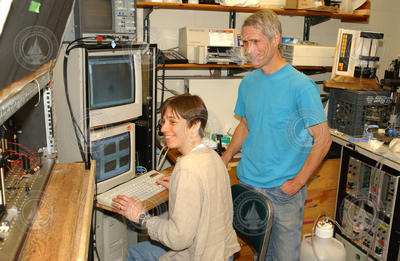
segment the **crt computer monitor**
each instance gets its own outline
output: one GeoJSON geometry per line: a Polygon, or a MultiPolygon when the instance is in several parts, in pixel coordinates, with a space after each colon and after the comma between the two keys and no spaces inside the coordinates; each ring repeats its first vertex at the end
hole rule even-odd
{"type": "Polygon", "coordinates": [[[141,51],[138,49],[122,48],[124,49],[113,49],[89,50],[87,56],[87,82],[89,117],[89,122],[90,128],[121,122],[136,118],[142,115],[142,80],[141,51]]]}
{"type": "Polygon", "coordinates": [[[123,123],[115,126],[99,128],[91,131],[90,137],[91,151],[92,158],[96,161],[96,178],[97,194],[102,193],[135,177],[136,173],[135,160],[135,125],[132,123],[123,123]]]}
{"type": "Polygon", "coordinates": [[[74,18],[75,38],[88,37],[96,37],[97,35],[101,35],[118,38],[124,40],[134,42],[137,40],[137,20],[136,1],[132,0],[76,0],[75,3],[74,18]]]}

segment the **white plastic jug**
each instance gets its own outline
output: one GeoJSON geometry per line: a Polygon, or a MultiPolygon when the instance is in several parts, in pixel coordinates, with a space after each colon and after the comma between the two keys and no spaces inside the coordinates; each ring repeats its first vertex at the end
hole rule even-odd
{"type": "Polygon", "coordinates": [[[303,236],[303,238],[300,249],[300,261],[346,261],[346,251],[343,244],[339,241],[333,237],[333,228],[332,223],[324,221],[320,221],[317,225],[314,240],[312,241],[311,234],[307,234],[303,236]],[[314,253],[312,246],[312,242],[314,245],[315,253],[314,253]],[[318,260],[314,254],[316,253],[318,257],[318,260]]]}

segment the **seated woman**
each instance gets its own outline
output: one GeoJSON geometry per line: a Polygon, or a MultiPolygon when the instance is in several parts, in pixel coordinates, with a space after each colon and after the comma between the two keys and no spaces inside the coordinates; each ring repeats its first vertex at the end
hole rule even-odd
{"type": "Polygon", "coordinates": [[[203,102],[197,95],[183,94],[166,99],[161,109],[162,125],[161,129],[169,148],[176,148],[182,155],[177,161],[171,176],[161,178],[156,182],[169,189],[169,216],[167,220],[154,216],[150,216],[144,213],[142,202],[135,197],[129,198],[123,194],[113,200],[113,206],[117,212],[146,228],[152,241],[141,242],[128,249],[127,260],[137,260],[211,261],[232,260],[235,252],[239,251],[240,247],[237,241],[237,237],[232,225],[233,211],[229,177],[225,166],[218,154],[201,143],[208,116],[207,110],[203,102]]]}

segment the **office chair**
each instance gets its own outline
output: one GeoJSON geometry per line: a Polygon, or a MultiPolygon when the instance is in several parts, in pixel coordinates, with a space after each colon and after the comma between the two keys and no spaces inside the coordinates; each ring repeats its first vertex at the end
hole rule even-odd
{"type": "Polygon", "coordinates": [[[233,219],[233,226],[237,234],[248,243],[258,255],[257,261],[261,261],[265,260],[269,239],[271,229],[273,221],[273,209],[271,201],[264,195],[247,186],[240,184],[236,184],[231,187],[234,214],[233,219]]]}

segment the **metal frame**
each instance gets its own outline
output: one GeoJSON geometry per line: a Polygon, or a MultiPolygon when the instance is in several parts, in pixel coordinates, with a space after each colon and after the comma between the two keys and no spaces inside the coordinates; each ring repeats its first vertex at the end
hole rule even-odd
{"type": "Polygon", "coordinates": [[[330,19],[330,17],[326,16],[305,16],[304,19],[303,41],[308,41],[310,36],[310,28],[312,25],[316,25],[330,19]]]}
{"type": "Polygon", "coordinates": [[[26,84],[13,89],[10,93],[3,97],[0,101],[0,124],[2,124],[14,114],[27,102],[33,97],[37,94],[51,81],[52,77],[52,71],[46,71],[45,73],[33,79],[33,80],[26,84]]]}

